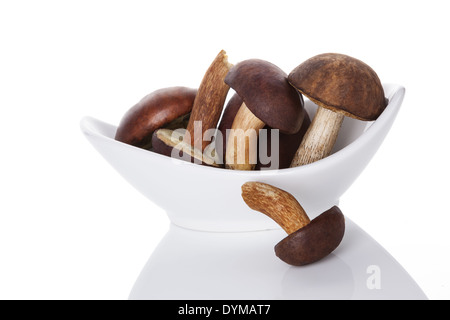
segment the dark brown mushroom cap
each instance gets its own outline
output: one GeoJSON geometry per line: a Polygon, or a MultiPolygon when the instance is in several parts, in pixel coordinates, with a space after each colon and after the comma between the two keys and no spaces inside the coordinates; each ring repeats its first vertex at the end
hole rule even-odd
{"type": "Polygon", "coordinates": [[[336,205],[317,217],[304,227],[292,233],[275,246],[275,252],[278,257],[285,262],[292,265],[300,266],[312,263],[321,259],[328,255],[338,247],[344,235],[345,229],[345,219],[340,209],[336,205]]]}
{"type": "Polygon", "coordinates": [[[182,87],[171,87],[157,90],[149,94],[126,112],[121,121],[116,132],[115,139],[122,142],[143,148],[150,144],[153,132],[157,129],[162,127],[178,118],[191,112],[194,100],[197,93],[197,89],[182,87]]]}
{"type": "Polygon", "coordinates": [[[328,53],[315,56],[307,60],[294,69],[288,76],[289,82],[303,94],[322,107],[324,107],[351,117],[363,120],[376,120],[386,107],[386,100],[384,95],[384,91],[378,76],[373,69],[362,61],[346,55],[334,53],[328,53]]]}
{"type": "Polygon", "coordinates": [[[251,59],[240,62],[232,67],[225,78],[225,83],[235,90],[244,101],[246,105],[256,117],[269,126],[278,129],[282,132],[288,134],[293,134],[299,131],[302,124],[305,113],[302,96],[294,89],[289,84],[287,80],[287,74],[272,63],[263,60],[255,59],[251,59]]]}

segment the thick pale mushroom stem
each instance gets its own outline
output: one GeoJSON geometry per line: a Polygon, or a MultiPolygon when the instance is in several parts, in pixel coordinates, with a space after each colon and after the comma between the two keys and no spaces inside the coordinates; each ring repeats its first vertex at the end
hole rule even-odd
{"type": "Polygon", "coordinates": [[[272,219],[289,234],[290,234],[304,227],[310,223],[310,220],[303,208],[295,198],[294,196],[287,192],[271,185],[259,182],[247,182],[241,186],[243,199],[250,208],[263,213],[272,219]]]}
{"type": "Polygon", "coordinates": [[[229,134],[227,142],[225,167],[229,169],[240,170],[253,170],[257,162],[257,140],[260,129],[264,128],[265,124],[250,111],[243,102],[235,117],[229,134]]]}
{"type": "Polygon", "coordinates": [[[329,156],[335,143],[344,118],[344,115],[319,106],[317,112],[298,149],[291,163],[291,167],[295,167],[312,163],[329,156]]]}

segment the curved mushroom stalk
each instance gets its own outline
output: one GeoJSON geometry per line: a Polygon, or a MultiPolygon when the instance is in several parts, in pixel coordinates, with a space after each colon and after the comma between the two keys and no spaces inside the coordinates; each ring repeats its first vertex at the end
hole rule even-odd
{"type": "Polygon", "coordinates": [[[339,208],[335,206],[326,211],[311,221],[302,207],[294,197],[289,193],[271,185],[259,182],[247,182],[242,187],[242,196],[247,205],[254,210],[260,211],[270,217],[288,233],[287,237],[278,243],[275,247],[275,253],[280,259],[289,264],[297,266],[301,266],[315,262],[325,257],[338,247],[345,233],[345,219],[339,208]]]}
{"type": "Polygon", "coordinates": [[[242,197],[246,204],[252,209],[263,213],[272,219],[289,234],[290,234],[302,228],[310,223],[310,220],[303,208],[291,194],[284,191],[271,185],[259,182],[248,182],[242,185],[242,197]]]}

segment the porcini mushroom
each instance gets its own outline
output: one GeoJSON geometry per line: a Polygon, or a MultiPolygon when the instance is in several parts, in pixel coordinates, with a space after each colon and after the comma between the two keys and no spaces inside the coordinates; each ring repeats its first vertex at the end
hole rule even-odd
{"type": "Polygon", "coordinates": [[[236,91],[243,101],[234,119],[227,144],[225,167],[232,169],[243,170],[252,170],[256,163],[256,141],[253,141],[253,149],[251,153],[252,143],[249,137],[257,137],[260,129],[267,125],[283,133],[292,134],[296,133],[300,130],[305,113],[302,96],[288,84],[287,75],[280,68],[269,62],[257,59],[248,59],[233,66],[225,78],[225,82],[236,91]]]}
{"type": "Polygon", "coordinates": [[[289,193],[271,185],[259,182],[246,182],[242,187],[242,196],[244,201],[251,209],[256,210],[265,214],[271,218],[287,232],[288,236],[278,243],[275,247],[275,253],[281,260],[291,265],[297,266],[301,266],[315,262],[325,257],[335,250],[340,244],[345,232],[345,219],[339,208],[335,206],[324,212],[311,221],[302,207],[294,197],[289,193]]]}
{"type": "Polygon", "coordinates": [[[377,75],[373,69],[362,61],[346,55],[334,53],[328,53],[315,56],[302,63],[289,74],[288,79],[292,86],[318,105],[318,109],[310,127],[303,140],[292,162],[291,167],[299,166],[311,163],[326,157],[330,154],[337,138],[341,125],[345,116],[367,121],[376,120],[386,107],[386,101],[383,88],[377,75]]]}
{"type": "Polygon", "coordinates": [[[120,122],[115,135],[116,140],[141,148],[150,149],[153,131],[164,127],[169,128],[186,126],[182,123],[187,120],[192,109],[197,90],[185,87],[170,87],[157,90],[147,95],[125,113],[120,122]]]}
{"type": "Polygon", "coordinates": [[[160,139],[155,145],[154,151],[162,154],[171,155],[174,147],[179,155],[177,158],[186,160],[190,159],[191,162],[208,164],[212,161],[215,162],[214,158],[203,154],[203,151],[210,142],[203,140],[205,133],[209,130],[215,132],[229,88],[229,86],[225,84],[224,79],[232,65],[228,62],[228,58],[225,51],[221,50],[205,73],[197,93],[187,127],[184,135],[180,135],[179,132],[174,133],[172,138],[172,133],[166,130],[160,131],[155,131],[153,135],[153,142],[160,139]],[[201,159],[204,157],[208,159],[201,159]]]}
{"type": "MultiPolygon", "coordinates": [[[[289,168],[292,160],[311,122],[307,113],[305,113],[301,128],[296,134],[289,134],[279,133],[278,138],[277,149],[272,150],[272,128],[266,125],[262,130],[267,130],[266,139],[261,139],[261,136],[258,137],[257,150],[258,148],[258,158],[254,170],[269,169],[280,169],[289,168]],[[267,154],[267,158],[271,160],[270,162],[262,162],[260,151],[264,144],[267,154]],[[278,158],[277,164],[274,164],[275,156],[279,157],[278,158]],[[271,154],[271,151],[278,152],[278,155],[271,154]]],[[[228,102],[222,116],[218,129],[221,132],[222,144],[221,148],[217,148],[219,145],[218,140],[216,140],[216,150],[218,159],[222,159],[226,153],[226,147],[227,143],[226,134],[227,130],[231,129],[235,117],[243,102],[243,101],[236,92],[228,102]]]]}

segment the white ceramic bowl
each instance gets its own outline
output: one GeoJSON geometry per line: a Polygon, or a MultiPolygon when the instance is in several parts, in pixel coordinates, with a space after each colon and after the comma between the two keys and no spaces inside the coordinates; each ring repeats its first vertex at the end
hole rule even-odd
{"type": "MultiPolygon", "coordinates": [[[[404,87],[394,84],[384,84],[385,94],[389,101],[388,106],[375,122],[366,122],[345,118],[332,155],[314,163],[300,167],[277,170],[253,171],[235,171],[208,167],[177,160],[119,142],[114,139],[116,127],[87,116],[81,120],[81,129],[91,143],[116,170],[130,183],[153,202],[166,211],[171,222],[179,226],[196,230],[230,232],[261,230],[279,228],[269,217],[248,208],[241,196],[241,185],[248,181],[259,181],[271,184],[289,192],[297,198],[312,219],[316,216],[332,206],[339,203],[339,199],[360,174],[376,152],[389,131],[397,115],[404,97],[405,91],[404,87]]],[[[305,107],[312,119],[317,107],[312,101],[306,100],[305,107]]]]}

